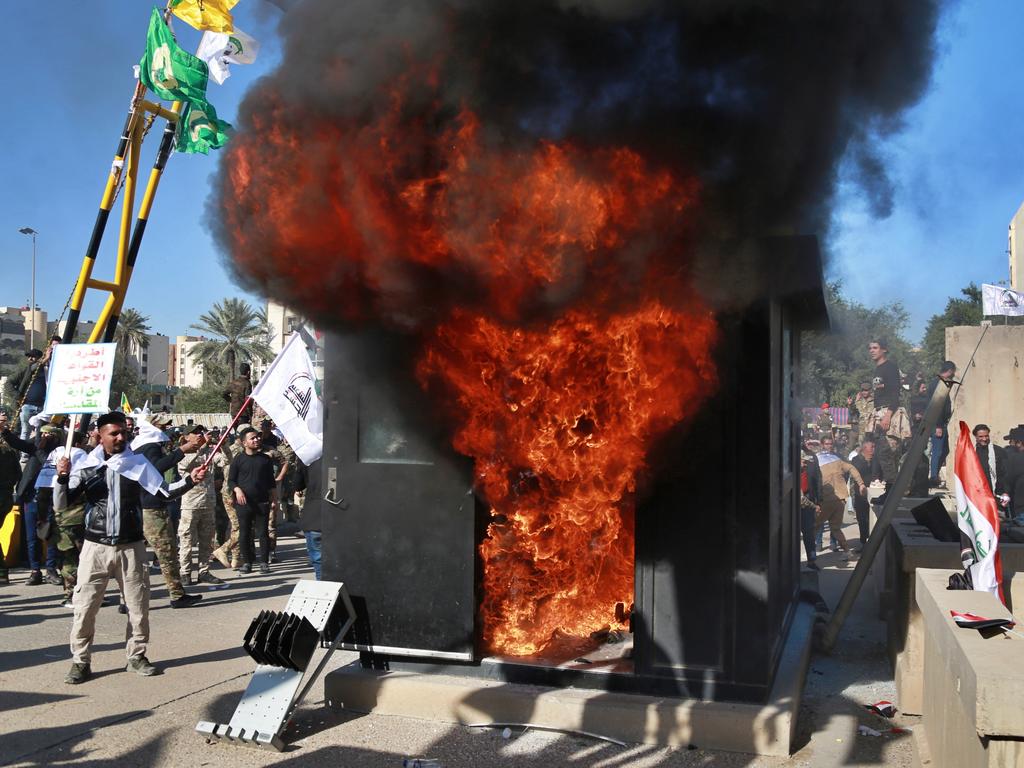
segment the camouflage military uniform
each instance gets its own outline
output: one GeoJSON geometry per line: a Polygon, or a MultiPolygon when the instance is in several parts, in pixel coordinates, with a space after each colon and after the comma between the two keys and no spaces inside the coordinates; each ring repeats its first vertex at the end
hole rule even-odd
{"type": "MultiPolygon", "coordinates": [[[[215,547],[215,504],[214,477],[211,471],[203,480],[181,496],[181,513],[178,529],[178,535],[180,576],[185,584],[191,580],[193,545],[197,551],[198,575],[200,580],[209,571],[211,555],[215,547]]],[[[185,456],[177,465],[178,473],[183,476],[202,465],[210,454],[209,449],[185,456]]]]}
{"type": "Polygon", "coordinates": [[[225,445],[214,459],[214,465],[220,467],[225,476],[225,480],[222,484],[220,492],[225,511],[230,523],[230,529],[229,536],[221,546],[212,553],[212,557],[233,568],[239,568],[239,524],[232,497],[226,479],[226,472],[231,460],[243,450],[239,443],[229,446],[225,445]]]}
{"type": "MultiPolygon", "coordinates": [[[[279,445],[275,446],[265,447],[261,451],[273,460],[274,472],[275,478],[279,475],[283,466],[285,465],[287,461],[279,445]]],[[[268,518],[268,528],[271,553],[276,549],[276,530],[277,518],[281,508],[280,503],[277,511],[271,509],[268,518]]]]}
{"type": "Polygon", "coordinates": [[[851,411],[857,415],[857,430],[854,438],[854,445],[859,445],[861,439],[868,434],[867,425],[873,412],[873,400],[870,391],[865,392],[861,391],[855,399],[851,411]]]}
{"type": "Polygon", "coordinates": [[[295,485],[297,466],[297,459],[294,451],[287,440],[283,440],[278,448],[283,462],[287,463],[287,471],[278,487],[281,513],[284,522],[290,522],[298,519],[298,511],[294,503],[295,485]]]}
{"type": "Polygon", "coordinates": [[[84,498],[81,502],[62,511],[56,511],[57,535],[57,547],[62,557],[61,575],[63,579],[63,584],[65,599],[71,600],[77,581],[79,555],[84,538],[84,523],[85,505],[84,498]]]}
{"type": "MultiPolygon", "coordinates": [[[[229,410],[233,419],[238,414],[246,400],[252,394],[252,383],[248,377],[240,375],[231,380],[223,394],[229,405],[229,410]]],[[[238,422],[251,422],[252,404],[250,403],[240,417],[238,422]]]]}

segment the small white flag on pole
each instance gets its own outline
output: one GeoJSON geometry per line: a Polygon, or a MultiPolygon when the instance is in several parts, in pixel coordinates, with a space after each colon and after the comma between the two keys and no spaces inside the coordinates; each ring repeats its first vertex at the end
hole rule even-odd
{"type": "Polygon", "coordinates": [[[211,80],[221,85],[230,75],[229,64],[249,64],[255,62],[260,46],[257,40],[235,28],[233,33],[204,32],[195,55],[207,63],[211,80]]]}
{"type": "Polygon", "coordinates": [[[988,316],[996,315],[1011,316],[1024,316],[1024,294],[1002,286],[982,284],[983,315],[988,316]]]}
{"type": "Polygon", "coordinates": [[[322,406],[315,389],[314,371],[300,334],[296,333],[289,340],[253,390],[252,397],[274,421],[286,438],[298,457],[307,465],[321,457],[323,448],[322,406]]]}

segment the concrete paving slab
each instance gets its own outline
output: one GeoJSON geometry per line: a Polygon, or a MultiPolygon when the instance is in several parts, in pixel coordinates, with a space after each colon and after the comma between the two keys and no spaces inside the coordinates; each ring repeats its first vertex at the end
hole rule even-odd
{"type": "MultiPolygon", "coordinates": [[[[797,727],[797,752],[790,758],[757,756],[697,749],[614,745],[563,734],[516,730],[505,740],[501,732],[404,717],[342,715],[323,706],[323,685],[314,686],[310,699],[296,714],[285,753],[263,752],[247,746],[206,742],[193,731],[198,720],[228,721],[254,667],[240,648],[242,634],[253,615],[263,608],[281,610],[296,580],[310,575],[301,540],[286,538],[279,543],[281,562],[267,578],[256,575],[233,579],[227,591],[205,591],[200,607],[171,611],[158,574],[154,574],[151,658],[166,674],[148,680],[123,671],[125,619],[113,605],[102,608],[96,638],[93,681],[77,687],[62,683],[71,659],[67,645],[71,613],[59,608],[60,592],[52,586],[25,587],[26,571],[14,571],[12,586],[0,588],[0,764],[22,766],[308,766],[401,766],[403,757],[434,757],[445,766],[637,766],[707,766],[766,768],[781,766],[887,765],[902,768],[918,765],[912,744],[901,736],[858,737],[856,725],[884,726],[861,705],[896,695],[884,656],[884,626],[874,618],[872,602],[862,595],[831,656],[813,658],[797,727]]],[[[826,552],[819,561],[825,567],[816,585],[829,605],[834,605],[851,569],[826,552]]],[[[338,653],[330,666],[335,669],[354,660],[354,654],[338,653]]],[[[855,526],[847,527],[847,535],[855,537],[855,526]]]]}

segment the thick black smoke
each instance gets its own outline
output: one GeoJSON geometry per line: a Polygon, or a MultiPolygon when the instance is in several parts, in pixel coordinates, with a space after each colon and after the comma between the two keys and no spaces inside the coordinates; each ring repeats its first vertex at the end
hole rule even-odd
{"type": "MultiPolygon", "coordinates": [[[[678,2],[602,0],[304,0],[282,17],[285,51],[280,68],[249,91],[238,119],[240,133],[259,130],[261,114],[271,105],[296,119],[368,122],[391,107],[389,86],[408,72],[436,66],[436,84],[402,106],[407,115],[422,107],[435,118],[468,108],[478,117],[488,141],[508,146],[535,145],[539,139],[570,140],[581,147],[628,146],[654,164],[702,179],[702,225],[707,238],[740,238],[782,233],[826,233],[839,160],[847,156],[875,212],[884,216],[892,205],[892,184],[874,147],[879,137],[899,127],[901,113],[921,96],[932,68],[935,31],[943,0],[687,0],[678,2]]],[[[235,205],[228,188],[213,205],[235,205]]],[[[254,279],[266,291],[267,279],[254,279]]]]}
{"type": "MultiPolygon", "coordinates": [[[[839,158],[852,149],[866,191],[880,214],[891,206],[890,182],[872,149],[873,139],[897,126],[900,113],[920,97],[931,72],[940,0],[695,0],[672,2],[611,0],[399,2],[395,0],[306,0],[285,17],[286,54],[279,72],[265,85],[329,113],[372,109],[380,94],[378,86],[413,61],[445,56],[441,85],[453,109],[467,103],[486,124],[512,141],[527,138],[570,138],[598,144],[626,143],[655,158],[698,172],[707,184],[724,228],[757,235],[781,227],[813,232],[823,231],[839,158]],[[332,87],[331,73],[341,70],[348,75],[332,87]]],[[[255,89],[242,111],[261,109],[260,89],[255,89]]]]}

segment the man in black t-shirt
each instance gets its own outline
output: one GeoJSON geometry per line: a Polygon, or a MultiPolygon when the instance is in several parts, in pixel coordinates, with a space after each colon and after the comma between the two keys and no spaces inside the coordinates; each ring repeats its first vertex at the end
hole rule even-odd
{"type": "Polygon", "coordinates": [[[910,423],[906,411],[900,404],[901,388],[901,378],[898,365],[888,358],[887,342],[882,337],[869,341],[868,352],[875,365],[872,381],[874,411],[867,427],[867,433],[874,435],[876,446],[875,460],[877,472],[888,486],[895,480],[903,450],[903,441],[911,436],[910,423]]]}
{"type": "Polygon", "coordinates": [[[262,439],[258,431],[250,427],[241,432],[241,440],[244,451],[233,458],[228,473],[228,484],[233,497],[239,524],[239,542],[241,558],[240,573],[251,573],[254,557],[253,526],[260,540],[260,572],[266,574],[270,572],[269,564],[270,546],[268,523],[269,515],[276,513],[277,499],[276,483],[273,460],[261,451],[262,439]]]}

